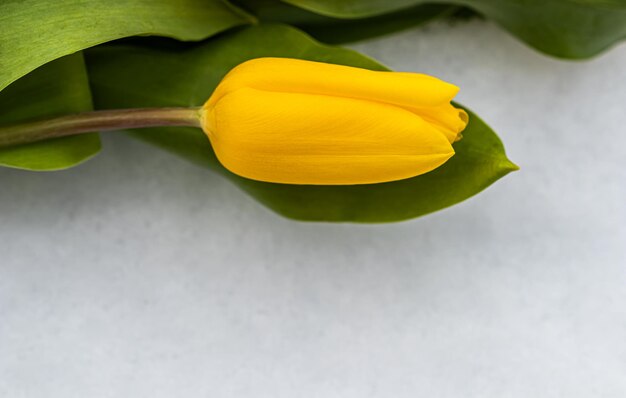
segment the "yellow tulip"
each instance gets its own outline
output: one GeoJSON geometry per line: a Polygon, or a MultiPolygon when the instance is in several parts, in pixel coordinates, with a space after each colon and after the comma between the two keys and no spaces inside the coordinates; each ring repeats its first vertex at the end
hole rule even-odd
{"type": "Polygon", "coordinates": [[[428,172],[442,165],[455,153],[451,143],[457,140],[468,121],[467,114],[449,103],[459,90],[456,86],[424,74],[372,71],[358,68],[286,58],[259,58],[242,63],[229,72],[203,107],[202,126],[209,138],[220,162],[233,173],[255,180],[280,183],[325,185],[378,183],[408,178],[428,172]]]}

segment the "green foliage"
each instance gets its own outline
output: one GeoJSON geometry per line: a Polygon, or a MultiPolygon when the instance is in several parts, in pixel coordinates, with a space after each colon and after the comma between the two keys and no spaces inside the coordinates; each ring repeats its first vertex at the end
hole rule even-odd
{"type": "MultiPolygon", "coordinates": [[[[133,135],[162,147],[224,175],[261,202],[281,214],[294,219],[324,221],[381,222],[401,220],[419,216],[457,203],[475,194],[516,168],[506,157],[501,143],[493,131],[476,116],[471,113],[470,123],[464,133],[465,139],[455,144],[456,155],[443,166],[431,173],[398,182],[355,186],[307,186],[265,183],[241,178],[229,172],[220,165],[212,151],[209,141],[200,130],[187,128],[164,128],[136,131],[133,135]]],[[[279,25],[260,25],[229,33],[200,45],[182,49],[178,47],[122,45],[95,48],[87,51],[86,57],[96,106],[100,108],[116,108],[160,106],[196,106],[205,103],[221,79],[231,68],[248,59],[266,56],[290,57],[348,65],[384,71],[384,66],[354,51],[322,45],[295,29],[279,25]]]]}
{"type": "MultiPolygon", "coordinates": [[[[58,59],[43,66],[13,83],[0,93],[0,126],[20,122],[78,112],[88,111],[92,109],[91,97],[82,55],[78,53],[58,59]]],[[[78,136],[67,137],[16,147],[0,149],[0,166],[42,171],[47,170],[56,170],[71,167],[95,155],[100,149],[100,141],[96,133],[78,136]]]]}
{"type": "Polygon", "coordinates": [[[171,37],[181,40],[200,40],[231,27],[251,22],[252,18],[221,0],[80,0],[56,0],[52,1],[30,0],[1,0],[0,6],[0,91],[20,77],[49,61],[104,42],[135,35],[157,35],[171,37]]]}
{"type": "Polygon", "coordinates": [[[235,3],[240,5],[256,15],[262,22],[279,22],[295,26],[323,42],[333,44],[337,44],[353,42],[392,33],[427,23],[436,19],[452,15],[458,10],[459,6],[429,4],[416,6],[398,11],[364,18],[352,19],[330,17],[288,4],[279,0],[239,0],[235,3]]]}
{"type": "Polygon", "coordinates": [[[426,3],[436,3],[455,4],[470,7],[498,23],[513,34],[533,47],[550,55],[566,58],[584,58],[591,57],[626,37],[626,1],[622,0],[283,0],[286,2],[329,17],[354,19],[381,15],[426,3]]]}

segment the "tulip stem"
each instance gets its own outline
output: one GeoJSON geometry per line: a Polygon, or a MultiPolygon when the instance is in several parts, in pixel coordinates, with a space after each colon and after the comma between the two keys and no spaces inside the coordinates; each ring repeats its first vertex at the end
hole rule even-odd
{"type": "Polygon", "coordinates": [[[105,131],[162,126],[182,126],[201,127],[201,107],[192,107],[182,108],[144,108],[109,110],[104,110],[80,113],[13,125],[0,127],[0,148],[30,143],[55,138],[99,131],[105,131]]]}

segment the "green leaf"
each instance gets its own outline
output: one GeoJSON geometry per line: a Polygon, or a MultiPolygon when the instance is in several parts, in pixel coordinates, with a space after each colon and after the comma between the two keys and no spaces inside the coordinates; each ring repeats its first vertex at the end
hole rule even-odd
{"type": "MultiPolygon", "coordinates": [[[[0,93],[0,125],[8,125],[24,121],[92,110],[92,105],[87,76],[82,55],[78,53],[58,59],[39,68],[13,83],[0,93]]],[[[67,137],[22,146],[0,149],[0,166],[4,166],[32,170],[56,170],[71,167],[95,155],[100,149],[100,141],[97,134],[88,134],[79,136],[67,137]]]]}
{"type": "Polygon", "coordinates": [[[239,0],[235,2],[253,13],[263,22],[279,22],[295,26],[319,40],[326,43],[337,44],[357,41],[388,34],[428,23],[436,19],[448,16],[456,12],[459,8],[458,6],[426,4],[428,5],[420,5],[399,11],[367,18],[351,19],[343,19],[335,18],[308,11],[283,2],[279,0],[239,0]]]}
{"type": "Polygon", "coordinates": [[[157,35],[170,37],[182,40],[200,40],[231,27],[253,21],[251,17],[222,1],[216,0],[80,0],[56,0],[52,1],[32,0],[1,0],[0,6],[0,90],[23,75],[52,60],[107,41],[135,35],[157,35]]]}
{"type": "MultiPolygon", "coordinates": [[[[137,131],[134,135],[221,173],[268,207],[285,216],[299,220],[374,222],[398,221],[419,216],[457,203],[477,193],[498,179],[516,168],[506,157],[500,140],[479,118],[472,114],[464,139],[454,145],[457,153],[451,160],[433,172],[403,181],[380,184],[353,186],[310,186],[264,183],[241,178],[229,172],[219,164],[206,137],[199,129],[179,128],[165,128],[137,131]]],[[[205,102],[221,79],[231,68],[248,59],[266,56],[299,58],[383,70],[384,66],[354,51],[321,45],[296,29],[279,25],[260,25],[227,34],[198,46],[186,49],[128,46],[110,46],[92,49],[87,52],[87,60],[96,106],[102,108],[157,106],[185,106],[200,105],[205,102]]]]}
{"type": "Polygon", "coordinates": [[[498,23],[513,34],[533,47],[545,53],[559,57],[576,59],[590,57],[604,50],[626,37],[626,1],[622,0],[283,0],[286,2],[323,15],[338,18],[361,18],[384,14],[425,3],[449,3],[467,6],[472,8],[498,23]]]}

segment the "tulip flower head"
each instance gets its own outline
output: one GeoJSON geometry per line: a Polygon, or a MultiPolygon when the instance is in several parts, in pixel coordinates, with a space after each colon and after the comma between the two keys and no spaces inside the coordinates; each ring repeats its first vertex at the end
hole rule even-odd
{"type": "Polygon", "coordinates": [[[424,74],[378,71],[288,58],[258,58],[240,64],[227,74],[203,107],[202,128],[208,136],[220,162],[233,173],[255,180],[290,184],[341,185],[380,183],[413,177],[430,171],[444,164],[454,153],[453,145],[468,122],[468,115],[461,109],[455,108],[450,102],[459,90],[456,86],[424,74]]]}

